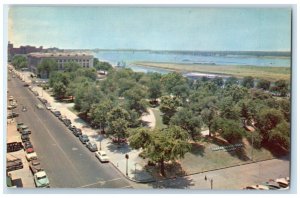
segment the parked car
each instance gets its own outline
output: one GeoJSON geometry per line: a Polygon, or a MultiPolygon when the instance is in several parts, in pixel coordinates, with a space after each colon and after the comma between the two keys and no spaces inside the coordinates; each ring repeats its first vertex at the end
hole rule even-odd
{"type": "Polygon", "coordinates": [[[17,129],[19,132],[20,127],[25,124],[22,122],[17,122],[17,129]]]}
{"type": "Polygon", "coordinates": [[[59,117],[61,114],[61,112],[59,111],[54,111],[53,114],[57,117],[59,117]]]}
{"type": "Polygon", "coordinates": [[[33,175],[34,174],[38,172],[43,170],[43,168],[42,168],[40,163],[39,160],[33,160],[29,163],[29,167],[33,175]]]}
{"type": "Polygon", "coordinates": [[[29,153],[33,153],[34,151],[33,147],[30,147],[24,150],[26,151],[24,152],[29,153]]]}
{"type": "Polygon", "coordinates": [[[33,146],[30,141],[25,141],[24,143],[23,141],[23,146],[25,150],[28,148],[33,148],[33,146]]]}
{"type": "Polygon", "coordinates": [[[7,115],[7,119],[11,119],[15,117],[18,117],[20,115],[17,113],[13,112],[7,115]]]}
{"type": "Polygon", "coordinates": [[[76,128],[73,130],[73,134],[77,137],[80,135],[82,135],[82,133],[81,129],[77,128],[76,128]]]}
{"type": "Polygon", "coordinates": [[[44,109],[44,108],[42,104],[36,104],[36,107],[39,109],[44,109]]]}
{"type": "Polygon", "coordinates": [[[51,109],[51,105],[48,103],[45,104],[46,108],[46,109],[50,110],[51,109]]]}
{"type": "Polygon", "coordinates": [[[14,109],[18,106],[14,105],[8,105],[7,109],[10,110],[14,109]]]}
{"type": "Polygon", "coordinates": [[[75,128],[76,129],[77,128],[73,125],[69,125],[68,128],[69,130],[73,132],[75,128]]]}
{"type": "Polygon", "coordinates": [[[22,86],[27,87],[31,86],[27,83],[26,83],[22,86]]]}
{"type": "Polygon", "coordinates": [[[63,122],[64,119],[68,119],[65,117],[67,116],[62,115],[58,116],[58,119],[63,122]]]}
{"type": "Polygon", "coordinates": [[[22,142],[29,141],[30,140],[29,135],[21,135],[21,138],[22,142]]]}
{"type": "Polygon", "coordinates": [[[18,130],[20,133],[25,130],[28,129],[28,126],[23,124],[24,125],[21,125],[18,129],[18,130]]]}
{"type": "Polygon", "coordinates": [[[9,101],[13,101],[14,99],[14,97],[13,96],[9,96],[9,101]]]}
{"type": "Polygon", "coordinates": [[[289,186],[289,181],[285,178],[278,178],[280,179],[276,179],[275,182],[279,184],[280,187],[284,188],[288,188],[289,186]]]}
{"type": "Polygon", "coordinates": [[[39,96],[38,92],[37,91],[33,91],[33,92],[35,96],[39,96]]]}
{"type": "Polygon", "coordinates": [[[36,160],[37,158],[37,156],[36,152],[31,152],[33,153],[26,153],[25,156],[28,162],[29,161],[36,160]]]}
{"type": "Polygon", "coordinates": [[[269,181],[269,182],[264,183],[264,185],[269,186],[267,187],[271,190],[277,190],[281,188],[279,184],[273,181],[269,181]]]}
{"type": "Polygon", "coordinates": [[[25,130],[21,130],[20,132],[22,135],[26,135],[31,134],[31,130],[27,129],[23,129],[25,130]]]}
{"type": "Polygon", "coordinates": [[[109,162],[109,159],[106,153],[104,152],[106,151],[97,151],[96,150],[95,155],[100,161],[101,162],[109,162]]]}
{"type": "Polygon", "coordinates": [[[79,135],[79,140],[84,144],[85,144],[90,141],[89,140],[88,136],[84,134],[85,135],[79,135]]]}
{"type": "Polygon", "coordinates": [[[96,142],[92,142],[90,141],[86,143],[86,147],[91,151],[94,152],[98,150],[96,142]]]}
{"type": "Polygon", "coordinates": [[[63,123],[67,126],[71,125],[72,123],[70,119],[63,119],[63,123]]]}
{"type": "Polygon", "coordinates": [[[36,187],[41,188],[49,187],[50,183],[45,171],[40,171],[34,174],[34,180],[36,187]]]}

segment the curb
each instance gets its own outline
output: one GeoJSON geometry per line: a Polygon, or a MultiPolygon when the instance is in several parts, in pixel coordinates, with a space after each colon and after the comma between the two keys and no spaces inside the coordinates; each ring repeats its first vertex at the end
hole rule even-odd
{"type": "Polygon", "coordinates": [[[154,179],[152,180],[139,180],[133,179],[125,175],[114,163],[110,162],[110,165],[111,163],[113,167],[120,173],[128,180],[136,183],[150,183],[158,181],[154,179]]]}

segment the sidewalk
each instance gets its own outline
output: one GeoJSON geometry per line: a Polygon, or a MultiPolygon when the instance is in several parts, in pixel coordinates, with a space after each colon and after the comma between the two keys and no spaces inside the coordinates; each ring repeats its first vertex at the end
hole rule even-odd
{"type": "MultiPolygon", "coordinates": [[[[88,135],[90,140],[97,142],[98,150],[104,150],[107,154],[109,158],[112,165],[125,176],[129,179],[136,182],[145,182],[154,181],[153,177],[144,167],[147,163],[137,155],[141,152],[139,151],[131,149],[128,144],[124,144],[120,145],[113,143],[109,138],[105,137],[99,133],[99,130],[93,129],[86,123],[75,114],[69,108],[73,107],[74,103],[64,103],[56,102],[54,98],[47,92],[40,87],[32,85],[33,89],[37,91],[42,98],[46,99],[51,106],[54,107],[70,120],[71,120],[72,124],[81,129],[84,134],[88,135]],[[129,154],[128,165],[128,174],[126,174],[126,163],[125,154],[129,154]]],[[[23,72],[22,75],[26,83],[31,83],[30,72],[23,72]]],[[[153,117],[153,115],[150,113],[150,117],[153,117]]]]}

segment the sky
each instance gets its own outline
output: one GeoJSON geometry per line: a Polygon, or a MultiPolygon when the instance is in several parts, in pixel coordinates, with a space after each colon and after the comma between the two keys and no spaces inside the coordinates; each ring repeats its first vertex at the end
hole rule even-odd
{"type": "Polygon", "coordinates": [[[16,5],[9,7],[8,20],[8,40],[16,46],[25,45],[29,45],[49,47],[56,47],[64,49],[140,49],[163,50],[213,50],[222,51],[226,50],[235,51],[290,51],[291,45],[291,10],[287,8],[217,8],[183,7],[124,7],[66,6],[28,6],[16,5]]]}

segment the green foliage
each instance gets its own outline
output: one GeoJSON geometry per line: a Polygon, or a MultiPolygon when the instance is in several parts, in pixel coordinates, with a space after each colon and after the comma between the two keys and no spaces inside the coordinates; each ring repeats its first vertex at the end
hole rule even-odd
{"type": "Polygon", "coordinates": [[[99,125],[102,130],[104,131],[105,127],[107,126],[108,118],[108,114],[113,108],[113,103],[112,101],[108,99],[103,99],[105,100],[100,100],[102,101],[96,104],[93,104],[90,112],[90,116],[92,119],[94,124],[95,124],[99,125]]]}
{"type": "Polygon", "coordinates": [[[153,100],[151,101],[156,101],[157,98],[161,97],[162,93],[161,89],[161,85],[159,81],[151,80],[148,85],[148,95],[149,99],[153,100]]]}
{"type": "Polygon", "coordinates": [[[254,86],[254,78],[251,76],[247,76],[245,77],[244,77],[241,83],[241,85],[247,88],[253,88],[254,86]]]}
{"type": "Polygon", "coordinates": [[[49,78],[51,72],[59,70],[58,69],[58,63],[53,59],[44,59],[41,61],[42,62],[38,64],[37,68],[38,72],[40,75],[44,75],[45,74],[47,79],[48,78],[49,78]]]}
{"type": "MultiPolygon", "coordinates": [[[[163,76],[161,79],[162,84],[167,93],[172,94],[174,94],[174,90],[175,92],[177,88],[175,87],[180,86],[186,85],[187,81],[180,73],[172,72],[174,73],[169,73],[163,76]]],[[[177,94],[179,93],[177,92],[176,92],[177,94]]]]}
{"type": "Polygon", "coordinates": [[[128,112],[124,109],[118,106],[109,111],[107,115],[107,124],[108,128],[107,132],[112,135],[118,138],[118,139],[123,138],[125,138],[127,135],[127,127],[128,129],[129,121],[130,117],[128,112]]]}
{"type": "Polygon", "coordinates": [[[289,125],[284,119],[284,115],[279,110],[266,108],[266,109],[261,110],[258,115],[257,123],[256,125],[260,132],[264,140],[274,144],[278,144],[286,148],[288,148],[290,140],[290,129],[289,125]]]}
{"type": "Polygon", "coordinates": [[[177,109],[180,105],[180,100],[179,102],[178,98],[169,96],[163,96],[161,99],[160,110],[163,114],[163,123],[165,124],[169,124],[171,117],[176,113],[177,109]]]}
{"type": "Polygon", "coordinates": [[[63,67],[64,71],[69,72],[73,72],[82,67],[81,66],[81,65],[76,62],[68,62],[64,64],[64,69],[63,67]]]}
{"type": "Polygon", "coordinates": [[[95,58],[94,60],[94,68],[97,70],[101,70],[108,71],[114,68],[112,66],[110,63],[106,62],[95,61],[95,58]]]}
{"type": "Polygon", "coordinates": [[[15,55],[12,60],[12,65],[18,70],[22,68],[24,68],[28,67],[28,61],[26,57],[22,55],[15,55]]]}
{"type": "Polygon", "coordinates": [[[129,138],[130,142],[130,146],[136,149],[143,148],[144,150],[145,156],[149,158],[150,160],[155,162],[159,162],[161,166],[161,174],[165,176],[164,167],[164,162],[172,160],[173,161],[177,159],[184,158],[184,155],[191,150],[191,146],[188,142],[188,135],[186,131],[177,126],[172,126],[165,129],[159,130],[138,129],[132,132],[129,138]]]}
{"type": "Polygon", "coordinates": [[[271,82],[267,80],[262,79],[258,81],[256,86],[258,89],[269,90],[271,82]]]}
{"type": "Polygon", "coordinates": [[[239,83],[238,79],[235,77],[229,77],[225,82],[225,87],[231,86],[234,85],[238,85],[239,83]]]}
{"type": "Polygon", "coordinates": [[[288,83],[284,80],[280,80],[276,81],[274,86],[272,88],[271,86],[271,91],[281,96],[281,97],[285,97],[289,91],[288,87],[289,87],[288,83]]]}
{"type": "Polygon", "coordinates": [[[56,97],[60,99],[61,98],[65,97],[66,92],[67,88],[65,84],[61,81],[58,81],[54,83],[53,88],[53,92],[56,97]]]}
{"type": "Polygon", "coordinates": [[[218,118],[216,119],[215,119],[212,126],[212,130],[217,131],[219,132],[221,136],[229,142],[231,143],[240,142],[245,132],[238,121],[229,119],[218,118]]]}
{"type": "Polygon", "coordinates": [[[170,125],[175,125],[179,126],[183,129],[187,131],[194,140],[197,135],[199,135],[201,128],[202,124],[202,120],[200,116],[196,116],[192,111],[186,108],[182,108],[177,112],[175,114],[171,119],[170,123],[172,124],[170,125]]]}
{"type": "Polygon", "coordinates": [[[217,84],[217,86],[222,87],[224,84],[223,78],[219,77],[216,77],[212,80],[213,84],[214,82],[216,86],[217,84]]]}

